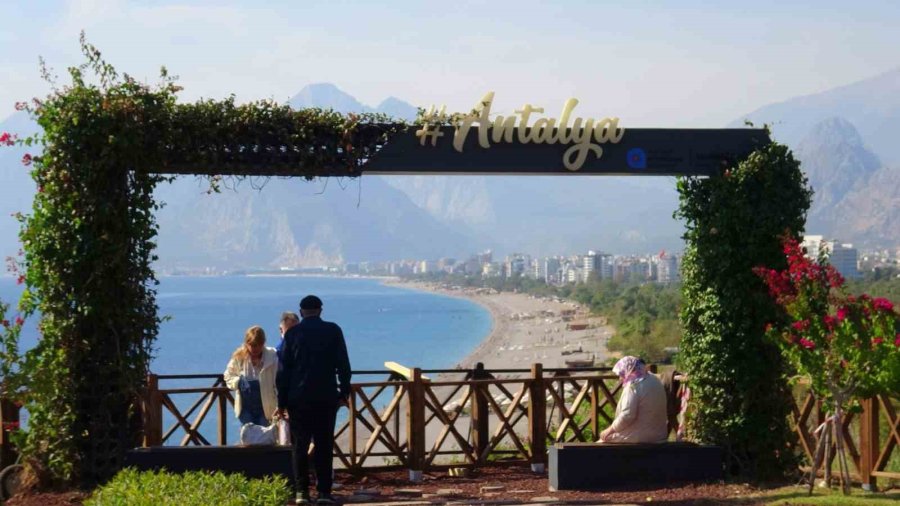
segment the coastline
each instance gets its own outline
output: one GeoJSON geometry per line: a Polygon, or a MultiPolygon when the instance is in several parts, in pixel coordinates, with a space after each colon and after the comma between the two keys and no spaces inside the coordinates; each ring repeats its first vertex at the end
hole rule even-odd
{"type": "Polygon", "coordinates": [[[470,369],[480,362],[487,368],[502,369],[529,369],[533,363],[541,363],[544,368],[560,368],[575,364],[604,365],[611,355],[606,348],[606,342],[613,334],[614,330],[602,316],[592,316],[585,307],[571,301],[536,297],[521,293],[497,292],[486,289],[451,287],[434,283],[397,279],[382,281],[387,285],[465,299],[480,305],[490,313],[492,320],[491,329],[481,342],[456,365],[463,369],[470,369]]]}

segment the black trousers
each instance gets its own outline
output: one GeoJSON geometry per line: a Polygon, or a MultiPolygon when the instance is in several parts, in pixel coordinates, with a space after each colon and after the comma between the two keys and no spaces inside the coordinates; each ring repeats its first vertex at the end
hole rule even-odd
{"type": "Polygon", "coordinates": [[[308,491],[310,485],[308,452],[311,440],[315,445],[313,459],[317,480],[316,488],[320,494],[331,494],[332,485],[334,432],[338,404],[334,402],[316,402],[288,408],[289,420],[293,445],[293,466],[296,491],[308,491]]]}

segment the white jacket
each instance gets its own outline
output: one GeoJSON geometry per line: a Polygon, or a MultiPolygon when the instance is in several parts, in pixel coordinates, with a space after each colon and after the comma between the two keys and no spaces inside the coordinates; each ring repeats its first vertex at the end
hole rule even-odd
{"type": "MultiPolygon", "coordinates": [[[[261,397],[264,415],[271,424],[271,417],[277,407],[276,378],[278,367],[278,358],[275,348],[266,347],[263,352],[263,364],[259,374],[261,397]]],[[[240,378],[243,372],[243,361],[238,361],[232,358],[229,362],[224,374],[224,380],[228,388],[234,391],[234,408],[236,417],[240,415],[242,408],[241,394],[238,387],[240,378]]]]}

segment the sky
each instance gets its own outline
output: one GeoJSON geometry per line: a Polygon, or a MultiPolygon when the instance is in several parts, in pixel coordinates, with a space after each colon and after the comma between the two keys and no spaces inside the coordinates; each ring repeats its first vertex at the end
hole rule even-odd
{"type": "Polygon", "coordinates": [[[179,77],[184,101],[235,95],[239,102],[261,99],[287,100],[308,83],[330,82],[371,106],[392,95],[417,105],[446,104],[449,110],[468,111],[488,90],[497,92],[493,111],[504,115],[527,102],[558,113],[567,97],[579,98],[578,116],[618,116],[623,126],[720,127],[764,105],[858,81],[900,67],[900,0],[734,1],[730,0],[510,1],[380,1],[80,0],[0,0],[0,120],[13,113],[14,102],[46,94],[50,88],[40,77],[38,58],[43,57],[64,85],[67,67],[82,62],[77,38],[82,29],[111,65],[143,81],[156,82],[162,64],[179,77]]]}

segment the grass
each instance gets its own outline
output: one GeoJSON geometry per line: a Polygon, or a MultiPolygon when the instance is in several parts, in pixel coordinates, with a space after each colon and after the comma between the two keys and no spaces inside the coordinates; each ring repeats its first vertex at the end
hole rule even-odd
{"type": "Polygon", "coordinates": [[[885,492],[867,493],[855,487],[850,496],[844,496],[838,487],[830,489],[815,488],[812,496],[808,496],[806,487],[794,486],[788,486],[766,491],[757,495],[739,498],[735,498],[724,504],[732,504],[736,506],[749,503],[757,504],[762,499],[767,506],[873,506],[893,504],[900,504],[900,490],[895,489],[885,492]]]}

